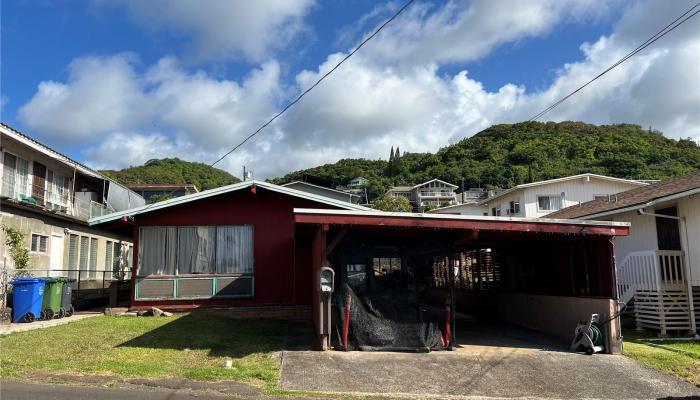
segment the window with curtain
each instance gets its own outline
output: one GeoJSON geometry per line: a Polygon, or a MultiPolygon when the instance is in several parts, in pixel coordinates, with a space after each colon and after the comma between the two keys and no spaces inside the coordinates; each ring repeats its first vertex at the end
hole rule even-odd
{"type": "Polygon", "coordinates": [[[139,244],[139,275],[145,276],[150,275],[176,275],[176,267],[175,260],[177,248],[177,227],[140,227],[139,244]]]}
{"type": "Polygon", "coordinates": [[[239,273],[253,273],[253,226],[222,226],[217,227],[216,244],[216,272],[220,274],[239,273]]]}
{"type": "Polygon", "coordinates": [[[178,227],[178,256],[177,260],[178,270],[178,274],[215,274],[216,270],[215,261],[216,227],[201,226],[196,227],[178,227]]]}
{"type": "MultiPolygon", "coordinates": [[[[254,226],[194,226],[192,227],[144,227],[140,228],[139,245],[139,276],[156,275],[220,274],[254,273],[253,242],[254,226]]],[[[119,256],[115,248],[114,255],[115,259],[119,256]]]]}
{"type": "Polygon", "coordinates": [[[17,157],[16,172],[17,190],[17,194],[20,195],[27,196],[31,195],[31,190],[29,190],[29,163],[27,160],[17,157]]]}
{"type": "Polygon", "coordinates": [[[3,172],[2,191],[2,195],[9,197],[15,197],[15,174],[17,159],[17,157],[10,153],[4,152],[3,155],[3,172]]]}
{"type": "Polygon", "coordinates": [[[537,196],[538,204],[538,211],[555,211],[561,209],[561,200],[562,200],[560,196],[537,196]]]}

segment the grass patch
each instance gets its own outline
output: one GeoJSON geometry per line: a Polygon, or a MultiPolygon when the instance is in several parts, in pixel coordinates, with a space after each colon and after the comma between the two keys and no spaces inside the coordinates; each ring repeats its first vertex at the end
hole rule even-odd
{"type": "Polygon", "coordinates": [[[654,337],[647,334],[629,333],[626,332],[624,338],[624,354],[642,364],[663,371],[668,372],[687,380],[696,385],[700,385],[700,342],[678,341],[670,340],[657,343],[668,347],[686,352],[687,353],[678,352],[651,346],[638,341],[643,338],[654,337]]]}
{"type": "Polygon", "coordinates": [[[188,315],[168,318],[138,318],[101,316],[50,328],[16,333],[0,338],[0,377],[30,378],[35,372],[101,375],[114,375],[126,378],[147,378],[180,377],[201,380],[218,380],[233,379],[257,386],[270,388],[276,386],[279,379],[279,365],[271,358],[274,352],[281,350],[284,327],[284,322],[244,320],[227,318],[201,317],[188,315]],[[223,368],[224,359],[233,359],[233,369],[223,368]]]}

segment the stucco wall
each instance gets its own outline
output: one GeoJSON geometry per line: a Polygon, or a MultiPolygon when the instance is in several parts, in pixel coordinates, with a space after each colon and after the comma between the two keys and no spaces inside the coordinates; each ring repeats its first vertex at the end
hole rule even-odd
{"type": "MultiPolygon", "coordinates": [[[[456,291],[457,311],[473,314],[542,332],[569,342],[573,337],[574,330],[579,321],[587,320],[594,313],[599,314],[601,321],[614,315],[616,309],[614,300],[608,298],[592,297],[555,296],[514,293],[485,293],[456,291]]],[[[617,336],[619,327],[616,320],[608,324],[608,340],[613,343],[612,352],[617,353],[621,352],[620,343],[615,340],[617,336]]],[[[432,298],[439,305],[446,294],[435,291],[432,298]]]]}
{"type": "MultiPolygon", "coordinates": [[[[31,234],[37,234],[49,237],[47,253],[30,252],[30,268],[38,270],[59,269],[68,269],[68,246],[69,236],[64,229],[69,229],[70,233],[98,239],[97,269],[112,269],[105,267],[105,260],[107,240],[114,241],[131,241],[129,237],[91,228],[85,225],[21,209],[10,207],[4,204],[0,216],[2,223],[20,230],[26,235],[26,246],[31,250],[31,234]],[[51,257],[53,248],[59,242],[62,247],[62,256],[58,259],[51,257]]],[[[0,252],[2,256],[2,262],[6,262],[8,266],[12,266],[13,262],[4,245],[4,234],[0,232],[0,252]]]]}

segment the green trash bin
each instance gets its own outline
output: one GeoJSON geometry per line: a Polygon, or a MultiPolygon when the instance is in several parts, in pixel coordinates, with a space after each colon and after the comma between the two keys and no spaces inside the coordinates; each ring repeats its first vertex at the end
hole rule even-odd
{"type": "Polygon", "coordinates": [[[46,282],[42,307],[42,319],[46,320],[50,320],[54,318],[59,318],[63,316],[60,312],[61,308],[62,291],[64,282],[64,280],[55,278],[46,278],[45,281],[46,282]]]}

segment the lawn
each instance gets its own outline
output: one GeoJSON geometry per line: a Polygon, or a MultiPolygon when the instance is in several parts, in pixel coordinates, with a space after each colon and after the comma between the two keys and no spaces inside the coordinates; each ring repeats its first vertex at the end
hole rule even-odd
{"type": "Polygon", "coordinates": [[[216,380],[233,379],[260,387],[272,388],[277,385],[279,377],[279,366],[273,359],[273,353],[281,349],[285,323],[272,321],[239,320],[227,318],[199,317],[186,315],[167,318],[143,317],[113,317],[101,316],[51,328],[17,333],[0,338],[0,377],[30,378],[38,373],[48,373],[106,375],[128,378],[140,377],[145,378],[180,377],[201,380],[216,380]],[[233,359],[233,368],[228,369],[223,367],[225,359],[233,359]]]}
{"type": "Polygon", "coordinates": [[[674,374],[695,384],[700,386],[700,342],[677,341],[671,340],[656,343],[678,351],[674,351],[650,346],[639,341],[640,338],[648,337],[648,335],[641,335],[634,333],[625,333],[624,342],[624,354],[644,365],[674,374]]]}

